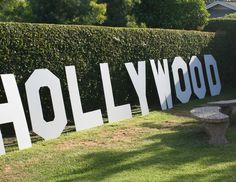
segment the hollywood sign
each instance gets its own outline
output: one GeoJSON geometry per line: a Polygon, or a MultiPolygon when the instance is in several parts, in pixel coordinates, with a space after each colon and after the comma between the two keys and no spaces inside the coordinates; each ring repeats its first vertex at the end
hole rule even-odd
{"type": "MultiPolygon", "coordinates": [[[[67,123],[66,113],[61,89],[60,80],[51,72],[47,69],[36,69],[31,75],[25,84],[26,93],[28,102],[29,111],[33,132],[45,139],[45,140],[54,139],[60,136],[67,123]],[[52,121],[48,122],[44,120],[39,91],[43,87],[48,87],[50,90],[53,108],[55,117],[52,121]]],[[[207,92],[206,87],[205,80],[207,80],[211,96],[219,95],[221,90],[221,85],[216,61],[212,55],[204,55],[204,66],[207,78],[204,78],[203,67],[199,59],[195,56],[192,57],[188,65],[181,57],[176,57],[171,66],[175,88],[176,96],[181,103],[187,103],[190,99],[191,95],[194,94],[200,99],[204,98],[207,92]],[[183,90],[180,83],[180,76],[179,71],[183,72],[183,82],[186,88],[183,90]],[[198,78],[200,85],[196,83],[198,78]]],[[[22,103],[14,75],[12,74],[2,74],[1,78],[8,102],[0,105],[0,124],[4,124],[12,122],[14,127],[18,144],[20,150],[28,148],[32,146],[25,115],[22,103]]],[[[82,130],[98,126],[103,125],[103,120],[101,110],[97,110],[85,113],[83,112],[78,84],[76,74],[75,66],[66,66],[65,70],[68,87],[76,131],[82,130]]],[[[109,122],[119,121],[132,118],[131,108],[130,104],[115,106],[108,64],[106,63],[100,63],[101,76],[109,122]]],[[[150,62],[162,111],[173,107],[172,95],[169,70],[168,62],[165,58],[162,65],[160,61],[149,60],[150,62]]],[[[147,115],[149,111],[146,93],[146,62],[142,61],[138,63],[138,69],[136,70],[133,63],[125,63],[125,66],[138,96],[142,115],[147,115]]],[[[1,132],[0,130],[0,154],[5,154],[5,150],[1,132]]]]}

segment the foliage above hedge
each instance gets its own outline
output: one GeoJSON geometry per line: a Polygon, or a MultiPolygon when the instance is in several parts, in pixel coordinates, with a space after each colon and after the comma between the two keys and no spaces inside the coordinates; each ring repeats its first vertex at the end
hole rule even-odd
{"type": "Polygon", "coordinates": [[[99,25],[125,27],[127,26],[132,27],[148,27],[188,29],[196,29],[206,24],[208,16],[209,16],[204,0],[0,0],[0,21],[9,21],[43,23],[69,24],[92,25],[99,25]]]}
{"type": "Polygon", "coordinates": [[[102,24],[106,19],[106,4],[103,4],[97,3],[97,0],[49,0],[51,1],[45,0],[27,0],[28,4],[29,2],[29,7],[32,11],[32,18],[30,22],[44,23],[77,24],[94,24],[92,25],[102,24]]]}
{"type": "Polygon", "coordinates": [[[236,13],[230,13],[232,14],[225,15],[224,18],[235,19],[236,19],[236,13]]]}
{"type": "Polygon", "coordinates": [[[143,22],[149,27],[173,28],[176,29],[199,29],[207,23],[207,19],[209,15],[208,11],[206,10],[206,6],[204,0],[142,0],[137,13],[139,14],[138,19],[143,22]]]}

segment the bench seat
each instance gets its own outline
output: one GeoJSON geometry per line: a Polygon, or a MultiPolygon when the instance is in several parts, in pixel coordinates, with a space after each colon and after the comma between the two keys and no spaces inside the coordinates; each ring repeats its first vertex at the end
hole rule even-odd
{"type": "Polygon", "coordinates": [[[224,144],[228,143],[227,138],[226,140],[225,134],[228,128],[229,124],[229,116],[220,112],[222,108],[218,107],[208,106],[210,107],[201,107],[193,109],[190,111],[193,116],[199,119],[202,123],[203,127],[209,136],[210,138],[208,142],[210,144],[215,144],[217,145],[224,144]]]}
{"type": "Polygon", "coordinates": [[[208,107],[201,107],[193,109],[190,111],[192,115],[206,122],[216,122],[214,123],[224,122],[229,119],[229,116],[220,112],[221,108],[220,107],[216,107],[210,106],[208,107]]]}

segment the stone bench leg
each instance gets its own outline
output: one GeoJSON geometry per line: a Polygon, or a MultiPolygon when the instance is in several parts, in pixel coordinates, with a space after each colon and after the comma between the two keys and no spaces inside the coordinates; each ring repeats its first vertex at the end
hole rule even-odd
{"type": "Polygon", "coordinates": [[[227,144],[228,142],[225,136],[225,134],[229,125],[229,120],[225,121],[227,122],[215,123],[204,123],[204,125],[203,125],[206,131],[210,138],[208,142],[210,144],[220,145],[223,144],[227,144]]]}

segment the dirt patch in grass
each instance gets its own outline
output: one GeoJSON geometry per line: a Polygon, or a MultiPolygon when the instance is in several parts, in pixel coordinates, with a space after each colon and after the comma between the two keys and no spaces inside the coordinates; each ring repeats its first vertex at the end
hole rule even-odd
{"type": "Polygon", "coordinates": [[[55,149],[61,151],[65,151],[77,148],[77,147],[86,148],[91,148],[104,146],[107,144],[102,140],[98,140],[100,141],[94,140],[81,140],[79,139],[75,140],[69,140],[62,142],[56,145],[55,149]]]}
{"type": "Polygon", "coordinates": [[[6,174],[12,173],[12,171],[13,171],[11,166],[10,165],[6,165],[3,171],[5,175],[6,174]]]}
{"type": "Polygon", "coordinates": [[[132,143],[133,143],[134,140],[138,140],[141,137],[146,133],[155,132],[158,130],[164,130],[162,129],[171,130],[175,130],[181,128],[195,127],[197,125],[196,124],[192,122],[186,123],[181,123],[173,121],[166,121],[159,124],[153,122],[145,123],[141,124],[143,125],[135,125],[124,128],[118,128],[114,130],[106,129],[105,129],[91,139],[89,140],[85,140],[78,138],[79,139],[68,140],[58,143],[55,149],[61,151],[65,151],[73,149],[78,147],[85,148],[117,148],[115,147],[120,146],[122,147],[127,146],[132,143]]]}
{"type": "Polygon", "coordinates": [[[55,150],[64,151],[72,149],[80,145],[79,144],[79,143],[75,141],[77,140],[67,140],[65,141],[64,141],[56,145],[55,150]]]}
{"type": "Polygon", "coordinates": [[[154,129],[149,128],[133,126],[126,128],[119,128],[113,131],[109,130],[105,130],[100,133],[97,137],[94,137],[97,139],[83,140],[79,139],[63,141],[56,146],[56,150],[63,151],[72,149],[78,147],[92,148],[97,147],[103,147],[107,148],[116,147],[118,142],[128,143],[135,139],[139,137],[144,133],[150,132],[150,131],[154,129]]]}
{"type": "Polygon", "coordinates": [[[24,168],[24,163],[22,162],[18,162],[13,165],[6,165],[3,170],[3,175],[2,173],[1,179],[4,181],[24,181],[22,180],[27,179],[27,177],[29,174],[24,171],[19,170],[24,168]]]}
{"type": "Polygon", "coordinates": [[[113,133],[112,136],[111,140],[114,142],[117,141],[127,141],[127,140],[129,141],[138,136],[141,136],[139,135],[147,132],[151,130],[150,129],[139,127],[134,127],[136,126],[128,128],[118,130],[113,133]]]}

